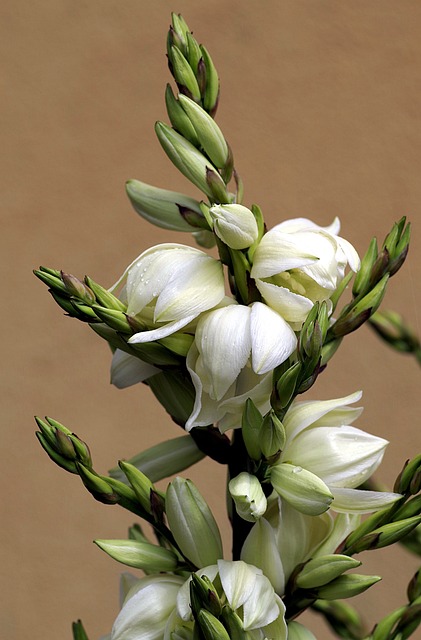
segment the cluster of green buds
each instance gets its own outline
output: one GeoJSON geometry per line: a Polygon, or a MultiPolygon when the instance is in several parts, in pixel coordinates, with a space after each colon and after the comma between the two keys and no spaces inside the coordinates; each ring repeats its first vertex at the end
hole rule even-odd
{"type": "MultiPolygon", "coordinates": [[[[377,311],[383,299],[389,278],[395,274],[403,264],[408,252],[410,236],[410,224],[406,224],[406,220],[404,216],[399,222],[395,223],[383,243],[382,248],[379,252],[376,238],[373,238],[366,253],[361,262],[360,268],[355,278],[352,290],[353,300],[343,308],[338,318],[329,330],[328,341],[343,337],[361,326],[377,311]]],[[[341,287],[335,293],[333,301],[335,304],[352,276],[343,280],[341,287]]]]}

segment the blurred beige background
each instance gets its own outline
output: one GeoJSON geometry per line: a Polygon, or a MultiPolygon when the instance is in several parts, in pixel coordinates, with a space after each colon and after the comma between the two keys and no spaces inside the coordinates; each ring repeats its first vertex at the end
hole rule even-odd
{"type": "MultiPolygon", "coordinates": [[[[189,239],[150,227],[133,212],[124,192],[125,179],[133,178],[196,195],[195,190],[172,168],[154,136],[153,121],[166,118],[163,95],[169,73],[166,66],[165,41],[171,10],[182,12],[198,40],[206,44],[220,72],[222,87],[218,121],[232,146],[245,186],[245,204],[259,203],[270,226],[287,217],[306,216],[323,225],[340,215],[343,234],[363,253],[373,234],[382,239],[394,221],[408,214],[415,230],[408,262],[392,282],[384,306],[400,310],[414,326],[419,328],[421,261],[421,128],[420,124],[421,4],[416,0],[347,0],[188,1],[94,0],[3,0],[0,9],[1,87],[2,270],[3,284],[2,339],[2,517],[0,627],[8,640],[71,638],[70,622],[81,616],[92,640],[107,632],[118,610],[118,576],[121,568],[92,544],[94,538],[123,538],[133,519],[128,512],[94,502],[77,479],[52,465],[35,440],[33,414],[54,416],[90,443],[97,469],[105,471],[119,460],[180,432],[141,385],[121,392],[109,386],[109,349],[88,328],[65,317],[30,271],[42,264],[89,276],[109,287],[133,258],[153,243],[189,239]]],[[[349,337],[312,392],[312,397],[331,398],[363,388],[365,413],[356,425],[392,440],[378,478],[390,486],[405,459],[420,449],[420,370],[409,357],[392,354],[367,328],[349,337]]],[[[400,549],[362,555],[364,572],[384,575],[384,581],[358,600],[370,623],[405,600],[404,588],[416,567],[416,560],[400,549]]],[[[224,469],[203,462],[189,472],[214,508],[224,528],[227,558],[229,553],[229,533],[223,514],[224,469]]],[[[331,638],[323,626],[317,637],[331,638]]]]}

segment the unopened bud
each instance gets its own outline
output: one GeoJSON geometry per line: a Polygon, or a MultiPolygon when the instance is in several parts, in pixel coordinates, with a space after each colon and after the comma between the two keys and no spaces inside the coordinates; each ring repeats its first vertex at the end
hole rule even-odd
{"type": "Polygon", "coordinates": [[[235,504],[236,510],[239,516],[245,520],[250,522],[254,522],[258,519],[265,513],[267,506],[267,501],[260,483],[257,477],[246,472],[242,472],[234,478],[231,479],[228,486],[230,494],[235,504]]]}
{"type": "Polygon", "coordinates": [[[270,478],[273,487],[278,494],[299,511],[307,515],[319,515],[328,509],[333,499],[332,495],[326,484],[317,476],[309,471],[299,466],[287,463],[283,463],[272,466],[270,473],[270,478]]]}
{"type": "Polygon", "coordinates": [[[168,84],[166,88],[165,97],[166,106],[168,115],[173,128],[196,147],[200,146],[198,137],[195,129],[191,121],[186,112],[181,105],[180,101],[175,98],[171,86],[168,84]]]}
{"type": "Polygon", "coordinates": [[[221,614],[222,606],[217,592],[211,580],[205,575],[200,576],[194,573],[190,582],[190,597],[193,614],[195,617],[202,607],[217,617],[221,614]]]}
{"type": "Polygon", "coordinates": [[[203,100],[203,105],[206,111],[214,118],[217,109],[219,96],[219,79],[217,71],[211,58],[208,52],[204,46],[200,44],[205,70],[205,90],[203,100]]]}
{"type": "Polygon", "coordinates": [[[143,509],[150,513],[152,512],[151,505],[151,491],[155,488],[148,477],[137,468],[131,464],[120,460],[119,465],[130,483],[143,509]]]}
{"type": "Polygon", "coordinates": [[[198,567],[202,567],[216,563],[223,554],[221,536],[216,522],[207,504],[194,484],[189,480],[177,477],[169,485],[166,495],[166,513],[170,529],[183,554],[198,567]]]}
{"type": "Polygon", "coordinates": [[[256,461],[260,459],[261,455],[260,440],[260,431],[263,420],[263,418],[260,412],[249,397],[246,401],[243,411],[242,418],[242,433],[245,445],[249,456],[256,461]]]}
{"type": "Polygon", "coordinates": [[[235,611],[228,605],[224,605],[221,616],[222,620],[231,640],[248,640],[249,636],[244,630],[243,623],[241,619],[235,611]]]}
{"type": "Polygon", "coordinates": [[[197,622],[203,634],[205,640],[230,640],[230,636],[229,636],[227,631],[221,622],[207,610],[203,609],[198,612],[197,618],[197,622]]]}
{"type": "Polygon", "coordinates": [[[81,620],[76,621],[78,622],[73,622],[72,625],[73,640],[89,640],[85,630],[81,621],[81,620]]]}
{"type": "Polygon", "coordinates": [[[263,456],[269,464],[275,464],[278,460],[285,445],[286,438],[286,434],[284,426],[272,409],[265,415],[260,432],[260,444],[263,456]]]}
{"type": "Polygon", "coordinates": [[[254,243],[258,236],[258,228],[256,220],[251,210],[244,206],[239,204],[225,204],[221,205],[215,205],[210,208],[210,213],[213,223],[213,229],[217,236],[226,244],[233,249],[239,250],[248,248],[254,243]]]}
{"type": "Polygon", "coordinates": [[[223,134],[221,130],[214,120],[199,104],[185,96],[179,95],[179,102],[187,115],[195,131],[201,147],[216,167],[221,169],[225,167],[229,157],[229,149],[223,134]]]}
{"type": "Polygon", "coordinates": [[[189,142],[185,138],[162,122],[157,122],[155,128],[157,136],[165,152],[169,158],[182,174],[206,194],[209,198],[214,199],[214,193],[217,186],[223,197],[222,201],[228,201],[228,196],[225,185],[216,168],[212,166],[209,160],[189,142]],[[212,183],[210,186],[208,175],[209,171],[212,176],[212,183]]]}
{"type": "Polygon", "coordinates": [[[372,238],[366,253],[362,259],[358,272],[356,273],[352,291],[354,298],[359,295],[363,295],[369,291],[372,280],[372,271],[378,255],[378,250],[376,238],[372,238]]]}
{"type": "Polygon", "coordinates": [[[298,587],[305,589],[310,589],[328,584],[333,580],[347,571],[355,568],[361,565],[361,562],[345,555],[334,554],[314,558],[307,562],[296,578],[296,583],[298,587]]]}
{"type": "Polygon", "coordinates": [[[398,622],[406,610],[406,607],[401,607],[389,614],[378,623],[376,625],[369,640],[383,640],[387,639],[391,637],[392,630],[394,630],[397,622],[398,622]]]}
{"type": "Polygon", "coordinates": [[[96,500],[105,504],[116,504],[120,499],[119,495],[114,491],[111,485],[108,481],[91,470],[76,462],[76,469],[84,485],[96,500]]]}
{"type": "MultiPolygon", "coordinates": [[[[400,493],[404,494],[413,492],[414,484],[418,484],[417,480],[419,476],[419,473],[421,469],[421,453],[409,461],[405,463],[404,467],[396,480],[394,490],[400,493]],[[414,483],[414,477],[416,480],[414,483]]],[[[417,493],[419,489],[418,490],[413,493],[417,493]]]]}
{"type": "Polygon", "coordinates": [[[173,571],[178,567],[178,562],[176,554],[168,549],[149,543],[132,540],[95,540],[95,543],[113,559],[123,564],[149,572],[156,573],[166,571],[173,571]]]}
{"type": "Polygon", "coordinates": [[[169,56],[172,66],[172,72],[179,88],[182,91],[194,99],[199,101],[201,97],[200,89],[197,82],[195,75],[188,61],[178,47],[172,45],[169,56]]]}
{"type": "Polygon", "coordinates": [[[368,576],[360,574],[350,574],[340,576],[328,584],[317,589],[317,597],[328,600],[332,600],[349,598],[357,595],[365,591],[376,583],[382,579],[378,576],[368,576]]]}
{"type": "Polygon", "coordinates": [[[84,302],[89,305],[95,303],[95,296],[93,291],[87,285],[71,274],[68,274],[62,271],[61,272],[61,277],[65,285],[67,291],[69,295],[74,296],[80,299],[84,302]]]}

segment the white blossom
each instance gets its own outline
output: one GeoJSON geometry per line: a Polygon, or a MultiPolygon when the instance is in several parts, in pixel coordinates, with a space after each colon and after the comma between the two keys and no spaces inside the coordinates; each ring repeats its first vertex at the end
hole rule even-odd
{"type": "Polygon", "coordinates": [[[357,271],[360,263],[357,253],[349,242],[338,236],[340,225],[338,217],[330,226],[323,228],[307,219],[299,218],[283,222],[270,230],[265,234],[258,245],[254,254],[251,276],[256,280],[256,284],[265,302],[274,309],[298,331],[316,301],[328,301],[343,279],[347,263],[353,271],[357,271]]]}

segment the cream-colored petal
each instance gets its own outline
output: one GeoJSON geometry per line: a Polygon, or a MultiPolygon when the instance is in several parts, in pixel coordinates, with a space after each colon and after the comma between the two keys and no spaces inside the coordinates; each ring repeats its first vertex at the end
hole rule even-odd
{"type": "Polygon", "coordinates": [[[138,358],[118,349],[113,354],[111,369],[111,383],[118,388],[122,389],[143,381],[161,371],[159,369],[150,364],[144,362],[138,358]]]}
{"type": "Polygon", "coordinates": [[[253,370],[259,374],[264,374],[272,370],[287,359],[291,355],[295,349],[297,344],[297,339],[294,332],[286,321],[277,313],[264,304],[256,301],[251,307],[251,314],[250,325],[252,349],[252,360],[253,370]]]}
{"type": "Polygon", "coordinates": [[[402,497],[400,494],[389,492],[363,491],[365,490],[330,487],[334,498],[331,506],[333,510],[342,513],[362,514],[374,512],[389,506],[402,497]]]}

